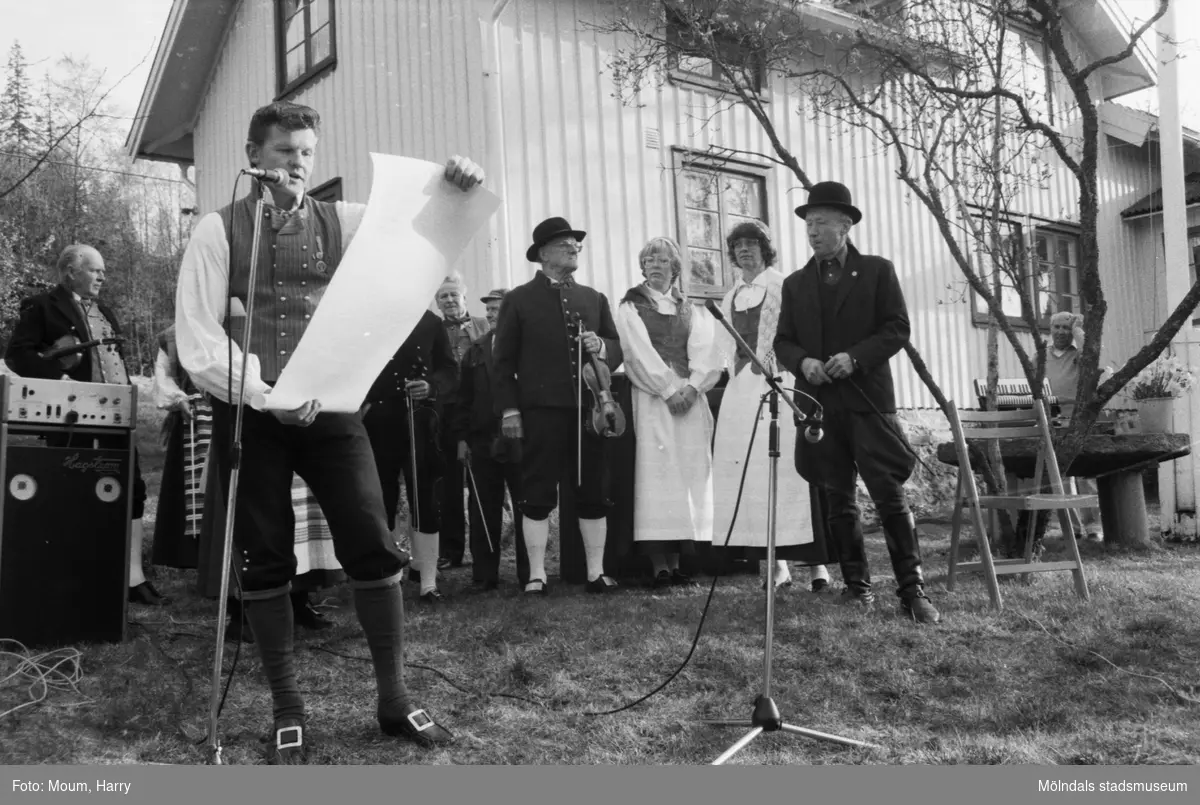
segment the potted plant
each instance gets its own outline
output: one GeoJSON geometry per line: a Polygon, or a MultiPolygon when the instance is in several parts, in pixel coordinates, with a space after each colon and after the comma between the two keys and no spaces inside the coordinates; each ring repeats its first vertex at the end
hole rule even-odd
{"type": "Polygon", "coordinates": [[[1141,429],[1143,433],[1171,433],[1172,400],[1186,393],[1195,385],[1196,379],[1189,367],[1174,356],[1163,354],[1145,367],[1129,384],[1127,392],[1137,403],[1140,413],[1141,429]]]}

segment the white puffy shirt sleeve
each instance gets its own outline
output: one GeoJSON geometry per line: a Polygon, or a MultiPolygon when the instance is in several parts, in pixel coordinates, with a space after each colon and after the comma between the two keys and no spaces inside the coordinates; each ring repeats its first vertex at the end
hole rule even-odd
{"type": "Polygon", "coordinates": [[[619,305],[615,319],[624,357],[624,368],[632,383],[641,390],[666,400],[679,391],[683,382],[654,349],[644,324],[633,303],[624,302],[619,305]]]}
{"type": "MultiPolygon", "coordinates": [[[[203,217],[196,225],[183,256],[176,294],[176,341],[180,363],[200,389],[227,403],[233,403],[233,395],[226,388],[232,378],[232,389],[241,389],[242,351],[236,343],[231,343],[223,327],[229,284],[229,249],[221,216],[214,212],[203,217]],[[232,367],[228,361],[232,353],[232,367]]],[[[261,378],[261,369],[258,357],[250,353],[247,357],[243,401],[249,404],[256,394],[269,392],[269,388],[261,378]]]]}

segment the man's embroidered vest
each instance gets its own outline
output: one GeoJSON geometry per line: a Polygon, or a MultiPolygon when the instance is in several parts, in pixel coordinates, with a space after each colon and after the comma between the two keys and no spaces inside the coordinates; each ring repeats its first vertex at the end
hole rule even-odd
{"type": "MultiPolygon", "coordinates": [[[[300,227],[286,226],[292,233],[276,232],[271,225],[269,211],[265,211],[261,229],[252,326],[249,352],[258,356],[264,382],[274,383],[295,350],[341,259],[343,246],[340,222],[334,204],[305,198],[304,205],[307,214],[300,227]]],[[[252,193],[220,211],[230,244],[230,295],[247,305],[251,251],[253,236],[255,200],[252,193]]],[[[245,317],[235,315],[227,325],[227,331],[244,350],[245,317]]]]}

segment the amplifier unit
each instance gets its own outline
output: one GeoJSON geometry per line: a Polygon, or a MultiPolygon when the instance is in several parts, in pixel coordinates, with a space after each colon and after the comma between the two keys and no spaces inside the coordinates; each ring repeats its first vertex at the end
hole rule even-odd
{"type": "Polygon", "coordinates": [[[14,424],[102,427],[133,429],[136,424],[136,400],[134,387],[127,385],[86,383],[68,380],[50,380],[0,375],[0,383],[7,384],[6,405],[0,409],[0,420],[14,424]]]}

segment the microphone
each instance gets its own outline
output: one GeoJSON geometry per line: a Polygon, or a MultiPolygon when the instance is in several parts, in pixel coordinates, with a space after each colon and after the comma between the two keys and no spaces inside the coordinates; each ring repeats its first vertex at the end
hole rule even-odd
{"type": "Polygon", "coordinates": [[[813,444],[820,442],[823,437],[822,418],[822,412],[818,410],[814,412],[810,419],[810,425],[805,429],[804,438],[808,443],[813,444]]]}
{"type": "Polygon", "coordinates": [[[712,299],[708,299],[705,304],[706,309],[719,321],[724,321],[725,318],[718,304],[712,299]]]}
{"type": "Polygon", "coordinates": [[[281,185],[286,184],[290,181],[290,177],[287,172],[282,169],[274,169],[244,168],[241,172],[246,175],[256,178],[265,183],[281,185]]]}

